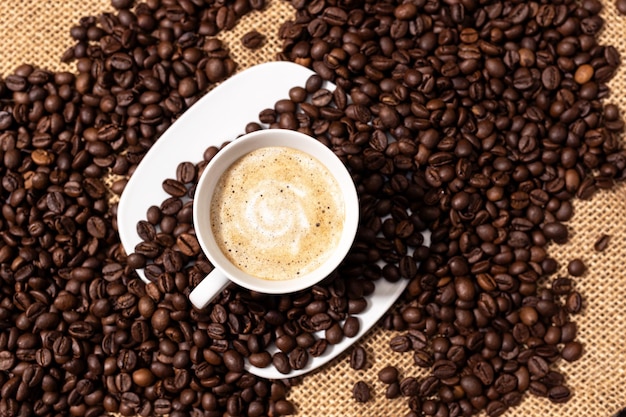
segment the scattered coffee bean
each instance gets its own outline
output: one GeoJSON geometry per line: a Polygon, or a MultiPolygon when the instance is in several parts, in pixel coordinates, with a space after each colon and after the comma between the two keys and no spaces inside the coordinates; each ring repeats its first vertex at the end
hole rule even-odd
{"type": "Polygon", "coordinates": [[[242,36],[241,41],[244,47],[251,49],[257,49],[261,47],[264,43],[266,39],[265,35],[264,35],[259,32],[255,30],[251,30],[242,36]]]}
{"type": "Polygon", "coordinates": [[[594,244],[594,248],[597,252],[601,252],[605,250],[608,246],[611,237],[609,235],[603,234],[596,240],[594,244]]]}
{"type": "Polygon", "coordinates": [[[397,398],[401,395],[399,382],[398,381],[394,381],[388,385],[386,390],[385,393],[385,397],[389,399],[397,398]]]}
{"type": "Polygon", "coordinates": [[[626,1],[622,0],[616,0],[615,3],[615,5],[619,13],[626,15],[626,1]]]}
{"type": "Polygon", "coordinates": [[[360,403],[364,403],[370,400],[371,395],[369,386],[363,381],[358,381],[354,386],[352,392],[353,392],[353,396],[356,401],[360,403]]]}
{"type": "Polygon", "coordinates": [[[355,337],[358,333],[360,329],[360,323],[358,318],[353,316],[349,316],[345,321],[343,325],[343,329],[345,337],[355,337]]]}
{"type": "Polygon", "coordinates": [[[352,350],[350,358],[350,367],[355,370],[361,370],[366,368],[367,362],[367,355],[365,349],[361,346],[357,346],[352,350]]]}
{"type": "Polygon", "coordinates": [[[572,341],[565,344],[561,352],[561,356],[566,360],[570,362],[578,359],[582,356],[583,350],[581,342],[572,341]]]}
{"type": "Polygon", "coordinates": [[[281,373],[286,374],[291,371],[291,367],[288,356],[283,352],[278,352],[273,355],[272,362],[276,369],[281,373]]]}
{"type": "Polygon", "coordinates": [[[586,269],[586,267],[584,263],[581,259],[575,259],[571,261],[570,261],[567,267],[568,273],[572,276],[577,277],[581,276],[585,273],[586,269]]]}
{"type": "Polygon", "coordinates": [[[565,386],[561,385],[557,385],[557,386],[550,388],[547,394],[548,399],[555,403],[562,403],[566,402],[570,399],[571,395],[570,389],[565,386]]]}
{"type": "Polygon", "coordinates": [[[386,384],[390,384],[396,381],[397,381],[399,374],[397,369],[393,366],[389,365],[380,370],[378,374],[378,379],[382,382],[386,384]]]}

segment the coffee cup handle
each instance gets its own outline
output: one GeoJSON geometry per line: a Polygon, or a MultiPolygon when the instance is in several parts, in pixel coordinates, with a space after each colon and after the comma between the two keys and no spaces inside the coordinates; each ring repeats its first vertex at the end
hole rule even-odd
{"type": "Polygon", "coordinates": [[[221,271],[216,268],[207,275],[194,289],[190,294],[189,298],[194,307],[201,309],[205,307],[220,293],[227,287],[229,286],[231,282],[221,271]]]}

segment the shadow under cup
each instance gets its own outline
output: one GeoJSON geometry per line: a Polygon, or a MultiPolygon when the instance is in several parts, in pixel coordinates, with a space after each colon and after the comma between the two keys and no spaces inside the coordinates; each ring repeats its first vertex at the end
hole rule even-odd
{"type": "Polygon", "coordinates": [[[195,193],[193,207],[194,226],[198,240],[205,254],[215,268],[194,290],[190,296],[195,306],[208,304],[230,280],[245,288],[263,293],[274,294],[290,293],[304,289],[314,285],[329,275],[343,260],[351,247],[357,231],[359,212],[358,196],[351,177],[341,160],[327,147],[315,139],[299,132],[280,129],[268,129],[250,133],[235,140],[223,148],[209,163],[200,177],[195,193]],[[320,267],[300,277],[283,280],[271,280],[255,277],[241,270],[226,257],[216,242],[211,225],[210,212],[211,200],[222,173],[243,156],[257,149],[267,147],[289,147],[310,155],[322,163],[334,177],[343,196],[344,204],[343,230],[336,248],[320,267]],[[215,285],[211,285],[207,280],[215,281],[215,285]]]}

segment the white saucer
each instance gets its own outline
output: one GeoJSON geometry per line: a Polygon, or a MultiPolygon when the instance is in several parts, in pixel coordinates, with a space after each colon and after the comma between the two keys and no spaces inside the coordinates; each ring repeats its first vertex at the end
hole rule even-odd
{"type": "MultiPolygon", "coordinates": [[[[199,162],[206,148],[212,145],[219,146],[224,142],[232,140],[243,133],[247,123],[258,120],[259,111],[274,107],[275,102],[286,97],[293,86],[303,86],[313,72],[305,67],[289,62],[272,62],[255,66],[233,76],[210,92],[187,110],[160,138],[147,153],[129,180],[119,202],[117,219],[120,239],[127,253],[132,253],[136,245],[141,242],[136,230],[137,222],[145,219],[147,210],[150,206],[159,204],[169,196],[162,190],[162,183],[165,179],[174,177],[178,164],[184,161],[199,162]]],[[[253,374],[270,379],[281,379],[305,374],[327,363],[348,348],[369,330],[393,304],[409,283],[406,279],[392,284],[382,279],[377,281],[374,293],[367,298],[368,306],[358,317],[360,321],[360,331],[354,338],[345,338],[338,344],[329,346],[322,356],[311,358],[305,368],[285,374],[279,372],[271,365],[265,368],[257,368],[246,362],[246,369],[253,374]]],[[[424,232],[425,245],[430,245],[430,232],[424,232]]],[[[144,282],[149,282],[141,269],[136,271],[144,282]]],[[[334,85],[326,85],[330,91],[334,85]]]]}

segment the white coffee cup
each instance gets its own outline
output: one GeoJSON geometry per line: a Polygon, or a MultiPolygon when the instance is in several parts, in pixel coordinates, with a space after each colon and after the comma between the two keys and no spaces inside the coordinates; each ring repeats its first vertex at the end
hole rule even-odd
{"type": "MultiPolygon", "coordinates": [[[[314,138],[296,131],[280,129],[266,129],[247,134],[231,142],[218,152],[205,168],[198,182],[194,196],[193,211],[193,221],[197,238],[202,249],[214,268],[190,294],[190,300],[195,307],[203,308],[226,287],[232,282],[253,291],[270,294],[283,294],[295,292],[313,286],[333,272],[345,257],[352,245],[357,231],[359,212],[359,205],[357,193],[351,177],[341,160],[327,147],[314,138]],[[334,179],[343,201],[343,225],[333,250],[312,270],[290,279],[270,279],[260,278],[244,271],[230,260],[217,242],[211,221],[211,203],[223,173],[244,156],[260,148],[284,147],[305,153],[321,163],[334,179]]],[[[262,177],[264,173],[261,169],[257,174],[262,177]]]]}

